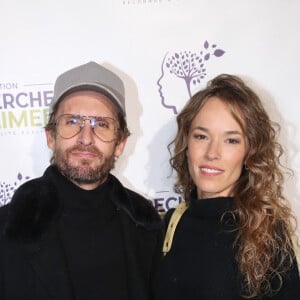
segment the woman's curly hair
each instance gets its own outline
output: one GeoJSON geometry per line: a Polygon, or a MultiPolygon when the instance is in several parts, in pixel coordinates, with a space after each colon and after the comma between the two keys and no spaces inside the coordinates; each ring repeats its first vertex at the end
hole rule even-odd
{"type": "Polygon", "coordinates": [[[186,153],[190,126],[196,115],[210,97],[217,97],[228,104],[232,114],[243,130],[245,135],[248,147],[242,172],[231,193],[235,197],[236,209],[232,214],[235,218],[237,225],[237,237],[234,245],[240,276],[242,294],[246,298],[253,298],[265,295],[273,295],[281,288],[285,272],[292,266],[293,258],[291,235],[294,231],[295,218],[292,214],[290,207],[282,192],[284,178],[280,161],[283,151],[282,147],[277,141],[277,136],[280,128],[278,124],[272,122],[265,110],[259,97],[237,76],[222,74],[210,81],[205,89],[198,92],[191,98],[177,117],[178,130],[175,139],[168,145],[169,151],[173,154],[170,160],[171,167],[177,172],[177,180],[174,186],[175,191],[182,194],[187,199],[195,185],[189,173],[186,153]]]}

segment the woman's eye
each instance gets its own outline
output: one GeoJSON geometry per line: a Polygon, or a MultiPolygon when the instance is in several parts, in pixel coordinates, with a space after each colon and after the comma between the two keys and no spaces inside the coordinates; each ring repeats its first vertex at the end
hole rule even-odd
{"type": "Polygon", "coordinates": [[[206,139],[206,136],[202,134],[194,134],[194,138],[197,139],[201,140],[206,139]]]}
{"type": "Polygon", "coordinates": [[[239,142],[239,140],[237,139],[231,138],[227,140],[229,144],[238,144],[239,142]]]}

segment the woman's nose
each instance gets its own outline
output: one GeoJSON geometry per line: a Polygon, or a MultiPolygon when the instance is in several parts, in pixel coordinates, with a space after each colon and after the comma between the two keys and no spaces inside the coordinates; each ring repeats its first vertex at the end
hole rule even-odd
{"type": "Polygon", "coordinates": [[[208,146],[207,149],[206,155],[209,160],[212,160],[219,159],[221,156],[220,152],[221,154],[220,146],[218,141],[211,141],[208,146]]]}

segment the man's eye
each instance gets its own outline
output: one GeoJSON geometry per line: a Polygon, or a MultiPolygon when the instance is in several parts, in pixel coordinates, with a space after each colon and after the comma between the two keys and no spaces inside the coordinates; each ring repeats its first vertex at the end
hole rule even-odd
{"type": "Polygon", "coordinates": [[[110,124],[106,122],[102,120],[103,121],[97,121],[96,126],[101,128],[106,129],[110,127],[109,125],[110,124]]]}
{"type": "Polygon", "coordinates": [[[72,119],[68,119],[66,122],[66,125],[78,125],[79,124],[79,120],[76,118],[70,118],[72,119]]]}

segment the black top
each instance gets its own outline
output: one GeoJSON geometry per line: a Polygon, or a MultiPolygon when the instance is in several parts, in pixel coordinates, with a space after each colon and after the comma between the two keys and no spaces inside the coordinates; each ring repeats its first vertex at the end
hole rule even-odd
{"type": "MultiPolygon", "coordinates": [[[[177,226],[171,250],[163,260],[159,270],[156,275],[153,285],[154,297],[155,300],[188,300],[192,299],[211,300],[234,300],[243,299],[240,294],[237,264],[234,257],[235,253],[233,246],[236,235],[235,224],[230,213],[224,215],[225,212],[232,211],[234,206],[234,199],[230,197],[222,197],[198,200],[194,191],[190,199],[190,205],[177,226]]],[[[293,279],[285,285],[280,293],[272,299],[282,299],[293,300],[300,299],[300,279],[295,265],[293,272],[293,279]]]]}
{"type": "Polygon", "coordinates": [[[110,299],[123,300],[127,299],[126,274],[124,252],[124,248],[120,225],[117,216],[117,210],[109,197],[111,186],[111,182],[110,178],[104,183],[94,190],[84,190],[75,185],[54,169],[57,173],[55,185],[57,185],[58,195],[62,204],[62,212],[58,230],[59,230],[63,249],[65,254],[66,262],[74,295],[76,300],[88,300],[110,299]]]}

